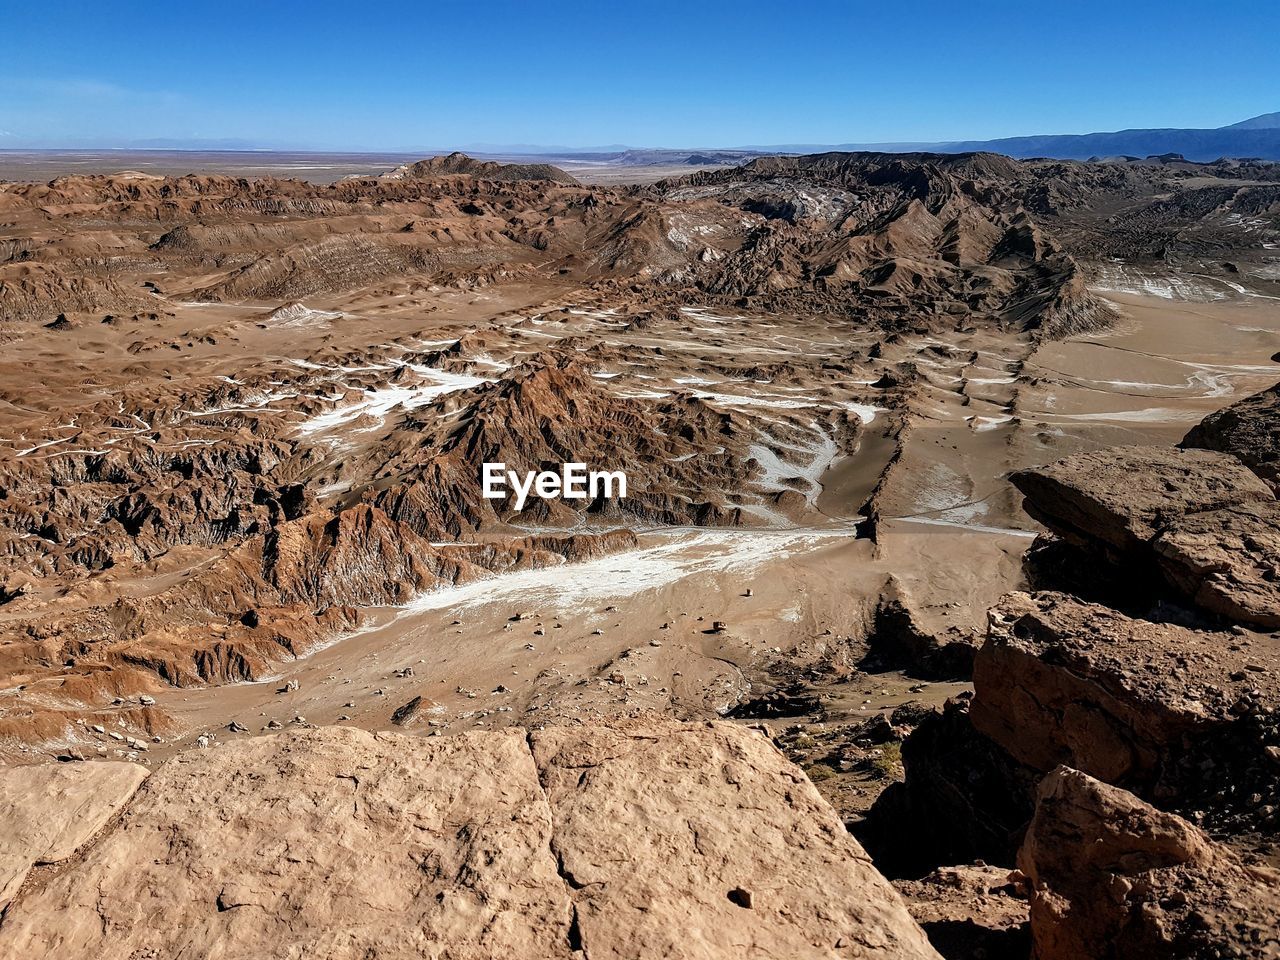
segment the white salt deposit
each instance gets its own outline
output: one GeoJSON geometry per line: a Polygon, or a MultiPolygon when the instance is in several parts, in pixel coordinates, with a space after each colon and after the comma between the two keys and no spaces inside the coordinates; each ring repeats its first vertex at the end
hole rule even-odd
{"type": "Polygon", "coordinates": [[[365,416],[374,417],[380,424],[391,411],[398,409],[410,410],[425,405],[446,394],[490,382],[483,378],[416,365],[409,365],[414,372],[425,378],[425,382],[410,386],[389,386],[365,391],[364,399],[340,406],[311,418],[299,425],[298,432],[305,437],[330,432],[365,416]]]}
{"type": "Polygon", "coordinates": [[[585,562],[507,573],[477,582],[423,593],[403,607],[406,614],[439,609],[476,607],[502,600],[524,599],[526,603],[561,610],[598,606],[601,601],[638,594],[666,586],[692,574],[744,572],[778,559],[815,549],[834,538],[848,538],[848,530],[824,531],[806,530],[766,531],[697,530],[666,533],[658,544],[585,562]]]}

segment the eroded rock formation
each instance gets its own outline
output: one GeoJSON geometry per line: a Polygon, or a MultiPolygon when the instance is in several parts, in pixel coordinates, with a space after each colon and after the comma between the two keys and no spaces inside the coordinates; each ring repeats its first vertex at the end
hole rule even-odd
{"type": "Polygon", "coordinates": [[[1280,542],[1276,534],[1280,508],[1271,489],[1239,459],[1229,453],[1197,449],[1145,448],[1115,448],[1069,457],[1049,465],[1017,472],[1009,479],[1024,493],[1027,512],[1069,543],[1122,569],[1125,577],[1139,581],[1158,573],[1195,603],[1216,614],[1271,630],[1280,625],[1280,542]]]}
{"type": "MultiPolygon", "coordinates": [[[[1252,742],[1254,718],[1272,715],[1280,706],[1280,650],[1270,637],[1241,636],[1132,619],[1109,609],[1057,594],[1013,594],[991,612],[991,629],[975,664],[975,696],[971,711],[974,726],[1024,764],[1044,772],[1063,763],[1109,782],[1167,801],[1199,791],[1206,743],[1225,756],[1236,742],[1252,742]]],[[[1254,743],[1256,768],[1268,766],[1263,743],[1254,743]]]]}

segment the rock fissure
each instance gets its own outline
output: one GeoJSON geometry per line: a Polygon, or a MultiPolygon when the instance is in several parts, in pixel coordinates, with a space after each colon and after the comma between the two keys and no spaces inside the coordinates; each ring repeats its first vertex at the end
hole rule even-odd
{"type": "MultiPolygon", "coordinates": [[[[589,960],[589,953],[584,938],[575,893],[587,886],[575,878],[565,865],[563,852],[556,848],[556,824],[550,796],[547,792],[532,739],[532,730],[525,733],[525,744],[535,771],[542,803],[546,806],[548,814],[548,829],[547,852],[554,864],[555,873],[561,880],[568,903],[568,913],[565,937],[570,953],[580,953],[585,960],[589,960]]],[[[581,776],[587,775],[585,769],[581,776]]]]}

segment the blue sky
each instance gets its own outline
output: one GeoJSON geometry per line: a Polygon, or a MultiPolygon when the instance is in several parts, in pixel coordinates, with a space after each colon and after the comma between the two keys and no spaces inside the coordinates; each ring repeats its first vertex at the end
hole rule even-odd
{"type": "Polygon", "coordinates": [[[385,150],[508,144],[687,146],[945,140],[1167,126],[1217,126],[1280,109],[1280,5],[1273,0],[1216,6],[1199,0],[1019,2],[685,2],[371,3],[291,2],[151,3],[0,0],[0,145],[115,145],[151,138],[241,139],[265,146],[385,150]]]}

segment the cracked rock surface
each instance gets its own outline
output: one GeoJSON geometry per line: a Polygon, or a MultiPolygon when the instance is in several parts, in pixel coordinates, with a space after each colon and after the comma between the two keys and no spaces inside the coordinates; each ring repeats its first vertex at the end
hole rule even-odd
{"type": "Polygon", "coordinates": [[[87,958],[279,956],[296,957],[882,957],[937,957],[898,896],[805,777],[757,732],[725,724],[640,720],[614,727],[556,727],[527,733],[519,728],[430,739],[325,727],[179,755],[154,773],[115,823],[66,870],[27,886],[0,923],[0,955],[87,958]]]}
{"type": "Polygon", "coordinates": [[[148,770],[130,762],[108,762],[49,765],[28,765],[0,768],[0,859],[0,911],[15,897],[33,866],[59,863],[68,859],[112,818],[148,776],[148,770]]]}

